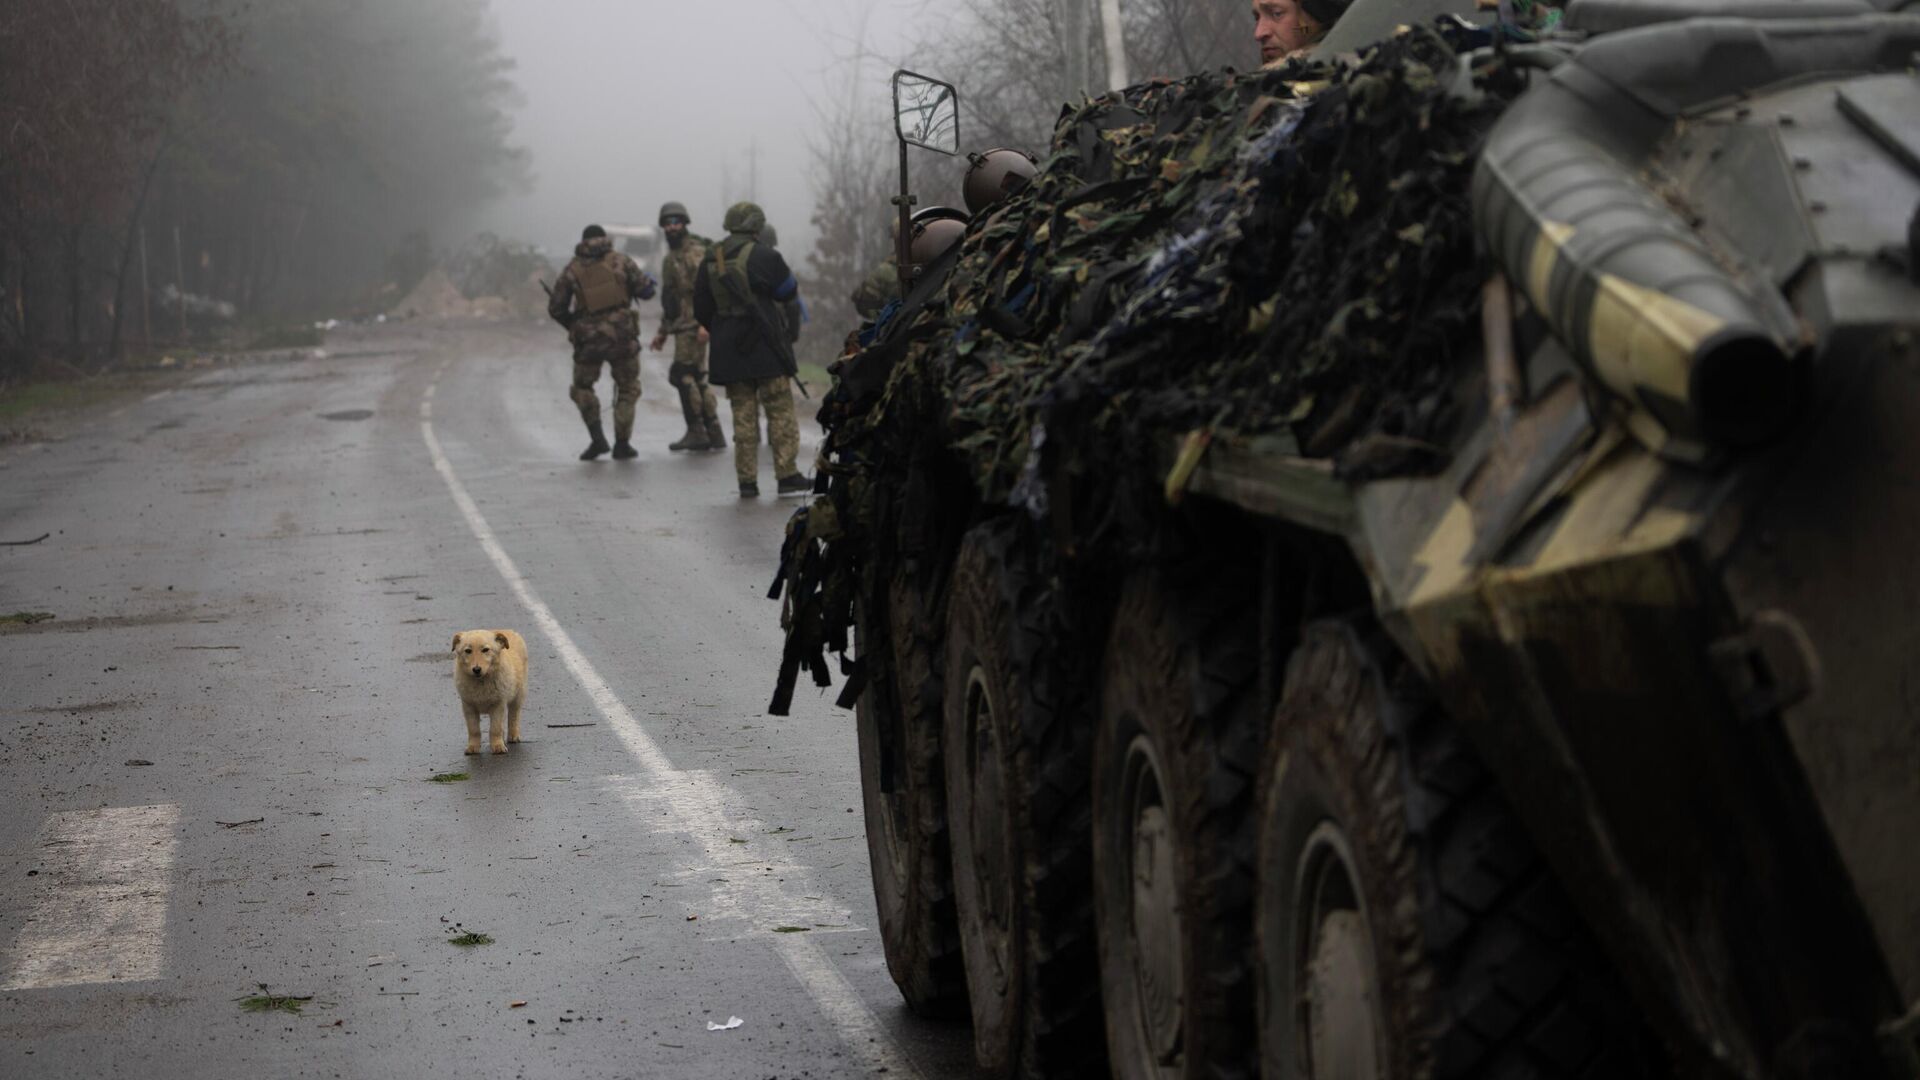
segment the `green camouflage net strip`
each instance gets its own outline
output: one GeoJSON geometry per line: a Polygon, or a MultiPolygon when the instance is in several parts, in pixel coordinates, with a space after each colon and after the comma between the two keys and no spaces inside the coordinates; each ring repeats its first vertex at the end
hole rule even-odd
{"type": "Polygon", "coordinates": [[[776,712],[801,665],[827,684],[823,650],[842,653],[872,562],[942,541],[926,538],[924,502],[1014,505],[1044,523],[1059,472],[1072,473],[1077,498],[1102,507],[1098,522],[1076,521],[1081,553],[1145,532],[1152,501],[1139,493],[1160,448],[1185,431],[1277,436],[1306,455],[1330,458],[1348,479],[1430,471],[1444,463],[1453,363],[1474,338],[1482,267],[1475,253],[1468,190],[1477,145],[1520,83],[1496,57],[1475,73],[1473,92],[1458,93],[1459,54],[1488,41],[1487,32],[1448,24],[1401,33],[1352,61],[1306,60],[1272,71],[1215,73],[1133,87],[1063,111],[1048,159],[1032,185],[971,225],[942,287],[885,317],[871,344],[842,362],[822,412],[829,493],[793,521],[784,565],[789,641],[776,712]],[[950,462],[960,491],[927,492],[927,462],[950,462]]]}

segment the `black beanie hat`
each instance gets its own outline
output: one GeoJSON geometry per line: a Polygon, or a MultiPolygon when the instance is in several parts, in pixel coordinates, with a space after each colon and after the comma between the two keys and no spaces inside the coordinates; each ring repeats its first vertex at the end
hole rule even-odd
{"type": "Polygon", "coordinates": [[[1324,28],[1330,28],[1345,13],[1351,0],[1300,0],[1300,6],[1316,21],[1324,28]]]}
{"type": "Polygon", "coordinates": [[[582,235],[582,240],[589,240],[599,238],[603,238],[607,235],[604,228],[596,224],[591,224],[584,229],[582,235]]]}

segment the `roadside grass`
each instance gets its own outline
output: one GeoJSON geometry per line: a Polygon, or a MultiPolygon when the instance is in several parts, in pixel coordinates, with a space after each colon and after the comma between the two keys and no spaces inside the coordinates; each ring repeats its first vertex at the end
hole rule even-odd
{"type": "Polygon", "coordinates": [[[286,995],[276,995],[265,992],[267,987],[261,986],[262,994],[236,999],[243,1011],[256,1013],[267,1012],[283,1012],[296,1015],[301,1013],[303,1003],[313,1000],[313,995],[296,996],[286,995]]]}
{"type": "Polygon", "coordinates": [[[55,618],[54,613],[44,612],[22,611],[9,614],[0,615],[0,625],[14,624],[19,625],[31,625],[41,622],[49,621],[55,618]]]}
{"type": "Polygon", "coordinates": [[[439,784],[448,784],[462,782],[470,780],[470,774],[462,772],[436,774],[427,781],[439,784]]]}
{"type": "Polygon", "coordinates": [[[489,934],[473,932],[468,932],[459,936],[448,939],[448,944],[464,948],[470,948],[494,944],[494,940],[489,934]]]}
{"type": "Polygon", "coordinates": [[[37,413],[83,408],[116,399],[126,393],[125,388],[112,380],[94,380],[76,381],[50,380],[25,383],[0,390],[0,426],[37,413]]]}
{"type": "Polygon", "coordinates": [[[247,346],[248,350],[264,350],[320,347],[324,342],[324,332],[311,325],[294,324],[270,327],[255,336],[247,346]]]}
{"type": "Polygon", "coordinates": [[[807,386],[809,391],[816,400],[832,385],[832,377],[824,366],[812,363],[800,363],[798,367],[799,377],[807,386]]]}

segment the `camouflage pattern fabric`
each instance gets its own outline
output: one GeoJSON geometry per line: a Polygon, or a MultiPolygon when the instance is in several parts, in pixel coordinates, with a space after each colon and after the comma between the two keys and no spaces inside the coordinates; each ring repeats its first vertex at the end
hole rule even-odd
{"type": "Polygon", "coordinates": [[[788,377],[781,377],[729,383],[725,388],[733,419],[736,476],[740,484],[757,482],[760,435],[759,420],[762,411],[766,416],[768,439],[772,446],[776,479],[798,474],[797,458],[799,445],[798,428],[793,395],[788,377]]]}
{"type": "Polygon", "coordinates": [[[1083,564],[1144,558],[1164,506],[1153,462],[1180,434],[1264,436],[1280,450],[1329,459],[1348,479],[1438,469],[1446,426],[1457,417],[1446,373],[1475,332],[1481,269],[1475,253],[1468,192],[1476,146],[1525,78],[1494,52],[1476,54],[1475,96],[1452,93],[1461,52],[1491,44],[1491,33],[1442,20],[1369,47],[1356,63],[1307,55],[1270,71],[1215,73],[1137,85],[1067,109],[1036,180],[971,224],[937,293],[904,305],[862,335],[862,350],[835,364],[836,383],[821,407],[828,492],[794,516],[775,593],[785,591],[788,640],[772,711],[783,712],[802,666],[823,686],[832,673],[823,653],[840,653],[850,679],[840,703],[850,707],[864,677],[882,677],[846,655],[850,628],[897,549],[932,553],[931,566],[971,519],[1012,506],[1052,533],[1053,493],[1070,484],[1077,512],[1062,532],[1083,564]]]}
{"type": "Polygon", "coordinates": [[[637,356],[640,347],[638,314],[629,304],[594,313],[574,310],[580,305],[582,265],[596,262],[612,270],[625,285],[629,301],[651,299],[655,294],[655,282],[629,257],[613,250],[610,238],[600,237],[581,241],[575,248],[575,257],[555,283],[548,305],[549,316],[567,329],[577,363],[611,363],[627,356],[637,356]]]}
{"type": "Polygon", "coordinates": [[[668,373],[670,383],[680,390],[690,406],[687,418],[689,431],[701,426],[718,425],[717,400],[708,382],[707,346],[700,341],[696,323],[692,332],[676,333],[673,338],[674,354],[668,373]]]}
{"type": "Polygon", "coordinates": [[[699,327],[693,313],[692,296],[699,268],[711,243],[708,239],[688,232],[678,249],[669,248],[661,262],[661,299],[664,318],[662,327],[668,334],[679,334],[694,331],[699,327]]]}
{"type": "Polygon", "coordinates": [[[637,403],[641,397],[639,356],[637,350],[628,355],[605,361],[576,359],[570,396],[578,408],[583,421],[590,425],[598,423],[601,418],[601,405],[594,389],[603,363],[609,364],[616,393],[614,420],[616,440],[627,441],[630,437],[635,421],[637,403]]]}
{"type": "Polygon", "coordinates": [[[875,268],[852,293],[850,298],[857,313],[864,319],[873,319],[892,300],[899,297],[899,277],[894,261],[889,259],[875,268]]]}

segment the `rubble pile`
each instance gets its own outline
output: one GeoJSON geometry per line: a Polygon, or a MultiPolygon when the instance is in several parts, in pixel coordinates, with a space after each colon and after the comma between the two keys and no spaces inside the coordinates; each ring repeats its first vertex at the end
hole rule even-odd
{"type": "Polygon", "coordinates": [[[490,233],[482,233],[465,247],[428,270],[408,294],[389,308],[389,315],[410,318],[468,318],[491,319],[544,317],[546,298],[539,281],[552,278],[554,270],[550,262],[531,247],[504,242],[490,233]]]}

